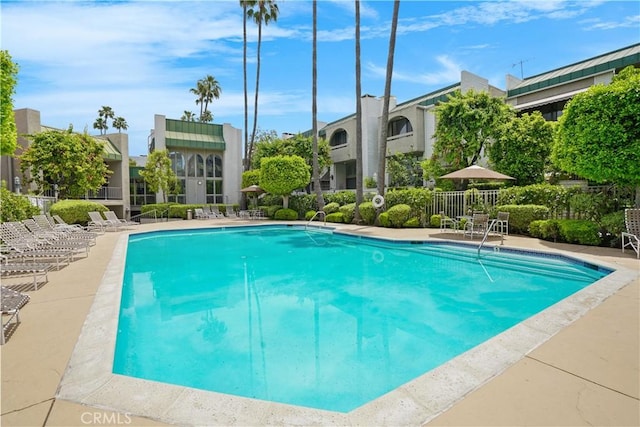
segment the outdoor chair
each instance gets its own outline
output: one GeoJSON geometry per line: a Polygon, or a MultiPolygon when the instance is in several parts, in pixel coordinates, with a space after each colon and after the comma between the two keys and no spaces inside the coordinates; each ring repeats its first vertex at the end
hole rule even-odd
{"type": "Polygon", "coordinates": [[[20,309],[28,302],[30,297],[26,294],[16,291],[4,286],[0,286],[0,303],[2,314],[2,333],[0,337],[0,344],[5,344],[8,334],[15,329],[20,322],[19,313],[20,309]]]}
{"type": "Polygon", "coordinates": [[[195,208],[194,210],[194,214],[196,219],[209,219],[210,217],[209,215],[205,214],[204,210],[201,208],[195,208]]]}
{"type": "Polygon", "coordinates": [[[451,218],[446,215],[444,211],[440,211],[440,232],[444,232],[447,228],[448,227],[449,228],[455,232],[457,232],[459,228],[459,222],[455,219],[451,218]]]}
{"type": "Polygon", "coordinates": [[[624,254],[625,248],[630,247],[636,252],[637,258],[640,258],[640,207],[635,209],[625,209],[625,225],[626,231],[622,232],[622,251],[624,254]]]}
{"type": "Polygon", "coordinates": [[[67,231],[76,232],[84,232],[98,234],[102,234],[104,231],[100,228],[96,228],[89,230],[89,227],[83,227],[78,224],[69,224],[62,219],[59,215],[51,215],[52,220],[53,219],[55,228],[59,228],[67,231]]]}
{"type": "Polygon", "coordinates": [[[505,234],[508,235],[509,233],[509,223],[508,225],[509,217],[509,212],[498,212],[497,215],[495,226],[497,230],[499,230],[501,234],[505,234]]]}
{"type": "Polygon", "coordinates": [[[208,205],[204,205],[203,208],[204,213],[210,218],[224,218],[224,216],[219,210],[218,206],[214,205],[212,206],[208,205]]]}
{"type": "Polygon", "coordinates": [[[108,210],[110,211],[107,211],[103,212],[104,217],[109,221],[113,222],[114,223],[118,223],[122,225],[122,227],[128,227],[137,226],[140,224],[139,223],[132,221],[127,221],[129,220],[119,218],[114,211],[108,210]]]}
{"type": "Polygon", "coordinates": [[[88,255],[90,246],[88,242],[58,239],[54,239],[47,236],[39,235],[33,233],[21,222],[16,221],[12,222],[5,222],[0,227],[0,237],[5,244],[18,248],[33,250],[48,250],[46,251],[57,250],[67,252],[72,256],[84,254],[88,255]]]}
{"type": "Polygon", "coordinates": [[[229,218],[233,219],[237,219],[238,217],[238,216],[235,210],[232,206],[228,206],[226,210],[226,216],[229,218]]]}
{"type": "Polygon", "coordinates": [[[118,221],[113,221],[103,218],[101,214],[97,211],[92,211],[88,213],[90,220],[87,225],[91,228],[99,228],[103,231],[120,231],[122,224],[118,221]]]}
{"type": "Polygon", "coordinates": [[[466,222],[465,226],[464,233],[464,237],[469,236],[472,240],[476,234],[482,236],[486,231],[488,227],[489,215],[487,214],[474,213],[471,219],[466,222]]]}
{"type": "MultiPolygon", "coordinates": [[[[73,231],[69,228],[57,227],[51,223],[47,215],[34,215],[33,219],[38,229],[45,233],[54,233],[55,238],[72,239],[77,239],[87,241],[90,246],[94,246],[96,243],[97,234],[95,233],[79,230],[73,231]]],[[[26,224],[28,229],[30,224],[26,224]]]]}
{"type": "Polygon", "coordinates": [[[52,267],[51,264],[43,263],[35,263],[31,262],[17,263],[12,262],[3,255],[0,260],[0,276],[3,280],[10,279],[30,277],[33,277],[33,282],[34,290],[37,290],[39,282],[48,283],[48,273],[52,267]]]}

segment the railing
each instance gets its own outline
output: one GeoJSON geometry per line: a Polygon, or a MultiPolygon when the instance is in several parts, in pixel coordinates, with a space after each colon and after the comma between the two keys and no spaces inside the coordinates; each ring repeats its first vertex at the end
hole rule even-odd
{"type": "Polygon", "coordinates": [[[495,207],[497,205],[499,190],[481,190],[472,192],[466,191],[448,191],[444,192],[438,191],[433,193],[433,197],[431,206],[427,206],[427,212],[429,218],[432,214],[437,214],[443,211],[450,217],[456,217],[470,214],[474,210],[483,210],[495,207]]]}
{"type": "Polygon", "coordinates": [[[142,223],[144,219],[151,220],[154,222],[168,222],[168,215],[169,211],[168,209],[158,213],[158,209],[153,209],[153,210],[133,216],[131,217],[131,221],[142,223]]]}
{"type": "Polygon", "coordinates": [[[96,191],[88,191],[85,196],[85,199],[91,199],[112,200],[117,200],[122,199],[122,187],[103,187],[96,191]]]}
{"type": "Polygon", "coordinates": [[[312,217],[305,225],[305,230],[309,224],[320,214],[322,214],[324,222],[323,224],[326,225],[326,213],[323,211],[317,211],[312,217]]]}

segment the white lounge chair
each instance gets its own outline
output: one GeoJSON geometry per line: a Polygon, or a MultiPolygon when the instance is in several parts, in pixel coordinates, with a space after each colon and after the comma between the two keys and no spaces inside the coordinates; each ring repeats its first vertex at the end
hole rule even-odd
{"type": "Polygon", "coordinates": [[[115,212],[110,210],[108,211],[103,212],[104,217],[109,221],[122,224],[122,227],[128,227],[137,226],[140,224],[138,223],[133,221],[129,221],[125,219],[118,218],[115,212]]]}
{"type": "Polygon", "coordinates": [[[626,231],[622,232],[622,251],[624,254],[625,248],[630,247],[636,252],[637,258],[640,258],[640,208],[635,209],[625,209],[625,225],[626,231]]]}
{"type": "Polygon", "coordinates": [[[104,231],[119,231],[122,225],[119,221],[114,221],[108,220],[102,217],[100,213],[96,211],[88,212],[90,219],[88,224],[90,228],[99,228],[104,231]]]}
{"type": "Polygon", "coordinates": [[[26,294],[13,290],[4,286],[0,286],[0,303],[2,314],[2,333],[0,336],[0,344],[5,344],[8,334],[17,327],[20,322],[19,313],[20,309],[28,302],[30,297],[26,294]]]}

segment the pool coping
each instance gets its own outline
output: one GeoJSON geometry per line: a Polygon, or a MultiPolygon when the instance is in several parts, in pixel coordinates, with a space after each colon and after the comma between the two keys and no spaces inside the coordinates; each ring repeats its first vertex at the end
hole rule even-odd
{"type": "MultiPolygon", "coordinates": [[[[500,334],[396,389],[346,414],[233,396],[127,377],[111,373],[112,368],[120,301],[120,289],[124,273],[128,235],[122,235],[118,240],[56,395],[60,399],[148,418],[171,424],[188,425],[250,425],[260,424],[383,425],[416,425],[426,423],[487,382],[504,371],[637,277],[638,273],[628,269],[609,266],[603,262],[593,263],[615,271],[607,276],[500,334]]],[[[528,250],[524,252],[559,254],[571,259],[578,260],[575,256],[560,251],[528,250]]],[[[379,238],[383,240],[402,241],[407,240],[379,238]]]]}

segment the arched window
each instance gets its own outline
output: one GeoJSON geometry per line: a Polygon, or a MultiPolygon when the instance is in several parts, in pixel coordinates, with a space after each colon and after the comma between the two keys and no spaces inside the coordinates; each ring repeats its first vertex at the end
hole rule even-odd
{"type": "Polygon", "coordinates": [[[339,146],[348,144],[347,143],[347,132],[343,129],[339,129],[332,134],[330,141],[330,146],[333,147],[339,146]]]}
{"type": "Polygon", "coordinates": [[[206,177],[209,178],[213,178],[214,176],[214,156],[210,154],[210,155],[207,156],[206,161],[206,177]]]}
{"type": "Polygon", "coordinates": [[[171,152],[169,155],[172,165],[172,169],[178,177],[185,177],[185,166],[184,157],[181,152],[171,152]]]}
{"type": "Polygon", "coordinates": [[[222,158],[220,156],[216,155],[215,156],[215,177],[218,178],[222,178],[223,174],[222,162],[222,158]]]}
{"type": "Polygon", "coordinates": [[[187,166],[187,173],[189,177],[200,177],[204,176],[204,161],[202,156],[198,154],[192,154],[189,158],[187,166]]]}
{"type": "Polygon", "coordinates": [[[412,126],[409,120],[405,117],[401,116],[402,117],[397,117],[393,119],[389,122],[388,129],[388,137],[400,135],[413,132],[412,126]]]}

